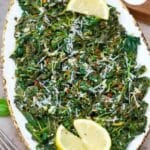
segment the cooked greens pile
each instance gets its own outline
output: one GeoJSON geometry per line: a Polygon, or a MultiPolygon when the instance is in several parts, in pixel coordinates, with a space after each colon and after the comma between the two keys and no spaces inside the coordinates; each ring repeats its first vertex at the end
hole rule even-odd
{"type": "Polygon", "coordinates": [[[23,10],[22,16],[17,23],[15,35],[16,39],[16,48],[11,57],[14,59],[17,66],[16,73],[17,80],[15,102],[19,110],[24,114],[28,121],[26,125],[27,129],[32,133],[33,138],[38,142],[37,149],[52,150],[56,149],[54,141],[57,128],[61,123],[70,131],[75,132],[72,124],[74,119],[79,118],[89,118],[103,125],[110,133],[112,140],[112,150],[125,150],[130,141],[137,135],[143,132],[146,124],[146,118],[145,113],[148,105],[142,100],[150,84],[149,79],[140,75],[145,72],[145,66],[137,66],[136,60],[137,52],[137,48],[140,43],[140,39],[131,35],[127,35],[126,31],[118,21],[118,14],[114,8],[110,7],[110,17],[108,21],[105,21],[92,16],[87,16],[75,13],[64,11],[69,0],[19,0],[20,5],[23,10]]]}

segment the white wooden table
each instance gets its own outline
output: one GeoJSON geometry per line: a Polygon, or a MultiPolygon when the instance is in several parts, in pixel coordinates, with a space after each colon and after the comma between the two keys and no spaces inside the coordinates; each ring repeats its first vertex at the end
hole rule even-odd
{"type": "MultiPolygon", "coordinates": [[[[12,122],[10,117],[6,117],[4,118],[0,118],[0,128],[9,138],[16,146],[18,150],[24,150],[26,149],[24,145],[21,141],[21,138],[19,137],[17,132],[12,122]]],[[[10,0],[0,0],[0,49],[1,47],[2,41],[1,37],[2,39],[2,32],[5,19],[8,8],[8,5],[10,0]]],[[[150,25],[146,25],[142,23],[139,23],[140,26],[148,42],[148,43],[150,47],[150,25]]],[[[2,66],[1,65],[1,61],[0,63],[0,97],[5,97],[4,91],[3,90],[2,79],[1,74],[2,74],[1,70],[2,66]]],[[[142,147],[141,150],[150,150],[150,135],[149,135],[142,147]]]]}

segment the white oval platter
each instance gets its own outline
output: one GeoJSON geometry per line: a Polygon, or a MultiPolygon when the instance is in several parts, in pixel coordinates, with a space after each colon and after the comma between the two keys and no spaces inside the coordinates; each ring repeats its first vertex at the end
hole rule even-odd
{"type": "MultiPolygon", "coordinates": [[[[25,128],[25,125],[27,121],[20,111],[17,108],[14,102],[15,90],[15,82],[16,84],[15,71],[16,67],[14,62],[10,57],[10,56],[13,52],[15,48],[15,40],[14,36],[15,30],[15,26],[17,23],[14,18],[16,17],[19,18],[21,17],[22,11],[19,5],[17,0],[12,0],[11,3],[10,9],[7,16],[7,21],[4,32],[3,37],[3,50],[2,54],[3,58],[3,77],[5,81],[4,86],[6,93],[13,121],[25,144],[29,149],[34,150],[36,146],[37,142],[33,140],[31,135],[29,131],[25,128]]],[[[138,51],[137,60],[138,65],[145,65],[147,68],[147,72],[144,74],[149,77],[150,77],[150,55],[143,36],[136,23],[132,16],[131,16],[126,8],[120,0],[107,0],[108,4],[115,7],[120,14],[119,17],[119,22],[123,25],[126,30],[128,34],[140,37],[141,43],[142,44],[138,47],[138,51]]],[[[138,136],[132,141],[131,142],[128,147],[127,150],[135,150],[141,145],[145,138],[148,133],[150,124],[150,89],[144,99],[149,105],[148,109],[147,110],[146,115],[148,119],[147,124],[145,131],[145,132],[138,136]]]]}

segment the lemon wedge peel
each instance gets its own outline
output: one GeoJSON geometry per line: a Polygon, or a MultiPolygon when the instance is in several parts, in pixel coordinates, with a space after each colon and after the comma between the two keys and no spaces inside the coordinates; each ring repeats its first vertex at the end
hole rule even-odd
{"type": "Polygon", "coordinates": [[[70,132],[62,125],[60,125],[57,131],[56,136],[56,142],[55,140],[56,144],[57,150],[88,150],[85,147],[85,146],[81,139],[70,132]]]}
{"type": "Polygon", "coordinates": [[[83,142],[86,146],[88,149],[89,150],[93,150],[91,149],[98,150],[110,150],[111,146],[111,139],[109,134],[107,130],[97,123],[91,120],[83,119],[78,119],[74,121],[74,126],[76,130],[81,138],[83,142]]]}
{"type": "Polygon", "coordinates": [[[61,124],[57,130],[56,137],[56,146],[58,150],[94,150],[110,150],[111,146],[111,139],[109,134],[107,131],[107,130],[97,123],[91,120],[85,119],[76,119],[78,120],[74,120],[74,126],[80,137],[75,136],[74,134],[70,132],[62,125],[61,124]]]}
{"type": "Polygon", "coordinates": [[[105,0],[70,0],[67,6],[66,10],[69,11],[80,13],[82,14],[94,16],[102,19],[107,20],[109,19],[109,6],[108,8],[107,4],[105,0]]]}

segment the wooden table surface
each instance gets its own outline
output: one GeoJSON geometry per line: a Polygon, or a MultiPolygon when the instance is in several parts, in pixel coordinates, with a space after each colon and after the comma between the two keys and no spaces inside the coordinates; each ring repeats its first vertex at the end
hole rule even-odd
{"type": "Polygon", "coordinates": [[[129,9],[130,7],[130,11],[132,12],[132,15],[133,13],[137,20],[138,19],[139,19],[145,22],[150,25],[150,0],[147,0],[144,4],[135,6],[136,5],[130,5],[126,3],[128,6],[129,9]]]}
{"type": "MultiPolygon", "coordinates": [[[[21,141],[20,137],[19,137],[17,132],[12,122],[10,117],[6,117],[4,118],[0,118],[0,129],[3,130],[10,139],[16,146],[18,150],[25,150],[25,146],[24,145],[21,141]]],[[[11,0],[0,0],[0,48],[1,48],[2,42],[2,32],[5,20],[6,14],[8,9],[8,5],[10,1],[11,0]]],[[[138,22],[146,38],[149,45],[150,47],[150,25],[148,25],[138,22]]],[[[5,97],[3,89],[2,80],[1,73],[2,75],[1,69],[2,71],[1,60],[0,58],[0,97],[5,97]]],[[[150,150],[150,135],[149,135],[143,145],[141,149],[142,150],[150,150]]],[[[0,50],[1,53],[1,49],[0,50]]]]}

